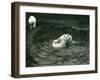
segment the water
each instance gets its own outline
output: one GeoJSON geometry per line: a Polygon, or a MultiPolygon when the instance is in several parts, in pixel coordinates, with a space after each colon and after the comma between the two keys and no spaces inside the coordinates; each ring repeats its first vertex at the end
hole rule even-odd
{"type": "Polygon", "coordinates": [[[85,65],[89,64],[89,15],[80,15],[62,14],[58,14],[40,13],[31,13],[27,12],[26,15],[26,67],[33,67],[42,66],[46,66],[69,65],[85,65]],[[54,40],[64,34],[68,34],[72,35],[73,39],[76,43],[77,44],[70,45],[72,46],[66,48],[56,49],[51,46],[53,41],[54,40]],[[29,28],[30,24],[29,26],[28,20],[30,16],[34,16],[36,19],[36,27],[30,30],[29,28]]]}
{"type": "Polygon", "coordinates": [[[89,64],[89,34],[88,34],[89,32],[86,28],[85,30],[79,29],[77,31],[77,29],[70,27],[56,27],[55,25],[53,26],[46,26],[50,24],[43,25],[42,23],[42,27],[40,26],[38,26],[38,28],[28,31],[27,30],[26,39],[26,67],[45,66],[54,66],[61,65],[59,66],[64,65],[81,65],[85,64],[83,65],[89,64]],[[74,42],[75,40],[77,44],[74,44],[67,48],[63,48],[59,49],[53,48],[52,45],[53,40],[58,38],[59,37],[63,34],[65,33],[68,33],[72,35],[74,42]]]}

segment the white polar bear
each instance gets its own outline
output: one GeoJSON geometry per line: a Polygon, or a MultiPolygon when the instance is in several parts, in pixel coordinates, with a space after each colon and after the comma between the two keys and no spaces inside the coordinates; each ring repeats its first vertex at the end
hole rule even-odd
{"type": "Polygon", "coordinates": [[[31,29],[36,27],[36,18],[34,16],[30,16],[28,20],[30,31],[31,29]]]}
{"type": "Polygon", "coordinates": [[[72,36],[69,34],[64,34],[57,39],[53,40],[52,47],[56,48],[60,48],[67,47],[67,44],[71,45],[70,44],[75,42],[72,40],[72,36]]]}

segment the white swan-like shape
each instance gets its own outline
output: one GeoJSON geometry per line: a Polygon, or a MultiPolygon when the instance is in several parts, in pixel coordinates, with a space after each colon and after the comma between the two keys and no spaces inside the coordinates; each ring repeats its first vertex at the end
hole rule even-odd
{"type": "Polygon", "coordinates": [[[30,16],[28,20],[30,30],[31,29],[36,27],[36,18],[34,16],[30,16]]]}
{"type": "Polygon", "coordinates": [[[66,43],[70,43],[74,40],[72,40],[72,36],[69,34],[63,34],[63,35],[59,37],[59,38],[54,40],[52,44],[52,47],[57,48],[61,48],[66,47],[66,43]]]}

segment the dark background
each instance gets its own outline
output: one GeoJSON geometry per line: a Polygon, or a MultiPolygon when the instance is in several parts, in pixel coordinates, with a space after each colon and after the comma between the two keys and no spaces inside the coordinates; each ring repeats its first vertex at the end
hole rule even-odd
{"type": "Polygon", "coordinates": [[[89,64],[89,15],[80,15],[62,14],[57,14],[39,13],[31,13],[27,12],[26,15],[26,56],[26,66],[29,67],[38,66],[55,65],[72,65],[85,64],[89,64]],[[73,47],[71,47],[73,51],[73,53],[71,50],[67,49],[60,50],[60,51],[55,49],[51,47],[52,41],[65,33],[67,34],[68,33],[72,35],[74,42],[75,40],[78,44],[73,47]],[[29,28],[28,20],[30,16],[34,16],[36,19],[36,28],[33,28],[31,31],[29,28]],[[76,57],[74,56],[74,52],[77,53],[76,57]],[[59,56],[59,54],[61,59],[60,61],[58,60],[59,56]],[[66,58],[69,57],[69,58],[67,61],[66,58]],[[83,52],[80,51],[84,50],[83,51],[83,52]],[[70,53],[70,57],[69,55],[70,53]],[[80,56],[81,55],[83,56],[80,56]],[[75,61],[77,62],[74,62],[75,61]]]}

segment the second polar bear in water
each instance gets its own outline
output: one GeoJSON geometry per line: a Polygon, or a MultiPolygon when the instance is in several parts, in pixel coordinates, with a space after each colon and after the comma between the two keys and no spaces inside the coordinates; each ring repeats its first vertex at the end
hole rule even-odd
{"type": "Polygon", "coordinates": [[[62,48],[67,47],[76,42],[72,40],[72,36],[69,34],[64,34],[57,39],[53,40],[52,47],[57,48],[62,48]]]}

